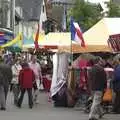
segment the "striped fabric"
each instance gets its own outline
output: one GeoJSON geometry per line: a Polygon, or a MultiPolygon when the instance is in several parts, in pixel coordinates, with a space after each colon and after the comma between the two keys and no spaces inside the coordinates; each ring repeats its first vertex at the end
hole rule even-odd
{"type": "Polygon", "coordinates": [[[115,34],[117,35],[111,35],[108,40],[108,45],[112,48],[114,52],[116,52],[120,51],[120,34],[115,34]]]}

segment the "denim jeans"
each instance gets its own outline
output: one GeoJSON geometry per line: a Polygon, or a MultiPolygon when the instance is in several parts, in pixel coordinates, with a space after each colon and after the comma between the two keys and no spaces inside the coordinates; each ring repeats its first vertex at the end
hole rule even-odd
{"type": "Polygon", "coordinates": [[[101,105],[103,94],[103,92],[101,91],[94,91],[93,96],[93,101],[90,112],[89,116],[89,120],[90,118],[94,118],[98,119],[100,115],[101,116],[103,114],[103,110],[101,105]]]}

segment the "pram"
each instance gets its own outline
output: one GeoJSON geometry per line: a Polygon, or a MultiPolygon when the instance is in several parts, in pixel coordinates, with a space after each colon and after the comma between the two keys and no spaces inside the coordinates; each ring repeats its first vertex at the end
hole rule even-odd
{"type": "MultiPolygon", "coordinates": [[[[102,105],[104,115],[105,114],[113,112],[112,111],[112,102],[102,101],[101,105],[102,105]]],[[[88,101],[86,102],[84,111],[85,113],[89,113],[92,105],[93,99],[93,97],[91,95],[88,99],[88,101]]]]}
{"type": "MultiPolygon", "coordinates": [[[[101,104],[103,109],[103,113],[111,113],[112,111],[113,102],[112,99],[110,100],[103,100],[101,104]]],[[[87,101],[85,107],[84,111],[85,113],[89,113],[90,111],[93,100],[93,98],[94,97],[90,96],[87,101]]],[[[112,79],[109,77],[107,81],[107,89],[111,89],[112,91],[112,79]]],[[[113,93],[112,92],[112,94],[113,94],[113,93]]]]}

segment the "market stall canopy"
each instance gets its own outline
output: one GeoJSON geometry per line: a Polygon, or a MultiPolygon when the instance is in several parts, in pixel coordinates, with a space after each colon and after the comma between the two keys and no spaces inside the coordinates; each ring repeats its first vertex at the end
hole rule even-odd
{"type": "MultiPolygon", "coordinates": [[[[120,18],[104,18],[101,20],[91,28],[83,34],[83,35],[85,42],[86,46],[87,47],[83,48],[78,45],[72,45],[72,51],[73,53],[77,53],[92,52],[111,52],[112,50],[108,45],[108,40],[111,35],[113,35],[120,34],[120,18]]],[[[70,48],[71,47],[62,46],[64,47],[59,47],[59,51],[62,52],[64,51],[69,52],[71,51],[70,48]]]]}
{"type": "MultiPolygon", "coordinates": [[[[72,41],[71,40],[70,33],[59,32],[53,33],[55,32],[52,32],[46,35],[40,34],[39,37],[38,43],[40,47],[52,49],[58,49],[59,46],[69,46],[70,47],[72,42],[72,44],[78,44],[76,42],[72,41]]],[[[26,48],[34,48],[34,40],[33,43],[27,44],[23,44],[23,47],[26,48]]],[[[35,39],[35,35],[33,35],[33,39],[35,39]]]]}
{"type": "Polygon", "coordinates": [[[56,46],[70,46],[72,42],[71,41],[70,33],[61,32],[51,33],[53,32],[50,33],[45,36],[45,39],[39,40],[39,45],[40,45],[53,46],[51,45],[56,46]]]}
{"type": "MultiPolygon", "coordinates": [[[[86,46],[85,48],[81,47],[80,46],[79,44],[74,42],[73,40],[71,43],[71,35],[69,31],[68,33],[62,32],[64,33],[60,32],[52,33],[52,32],[46,35],[39,34],[39,40],[38,42],[40,47],[44,47],[51,48],[51,49],[55,48],[59,51],[57,52],[70,52],[77,53],[94,52],[112,52],[113,49],[108,45],[108,41],[111,36],[120,34],[120,18],[104,18],[101,20],[91,28],[83,34],[83,35],[85,42],[86,46]],[[72,43],[72,48],[71,46],[72,43]]],[[[34,48],[34,42],[30,44],[23,45],[23,47],[28,48],[34,48]]]]}
{"type": "MultiPolygon", "coordinates": [[[[23,49],[26,48],[26,49],[29,48],[34,48],[35,47],[34,42],[36,35],[36,34],[31,35],[33,36],[28,37],[24,35],[23,40],[23,47],[22,45],[23,49]]],[[[39,34],[39,40],[37,41],[40,41],[45,38],[43,36],[42,34],[39,34]]]]}

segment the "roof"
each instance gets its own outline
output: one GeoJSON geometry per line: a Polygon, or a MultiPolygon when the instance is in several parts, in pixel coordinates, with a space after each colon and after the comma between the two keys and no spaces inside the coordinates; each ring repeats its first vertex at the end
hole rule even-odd
{"type": "Polygon", "coordinates": [[[13,31],[9,29],[5,28],[0,28],[0,32],[3,32],[13,36],[13,31]]]}
{"type": "Polygon", "coordinates": [[[41,12],[41,8],[43,1],[44,0],[17,0],[16,2],[16,6],[20,6],[23,10],[23,16],[24,20],[28,21],[29,20],[39,20],[41,12]]]}

